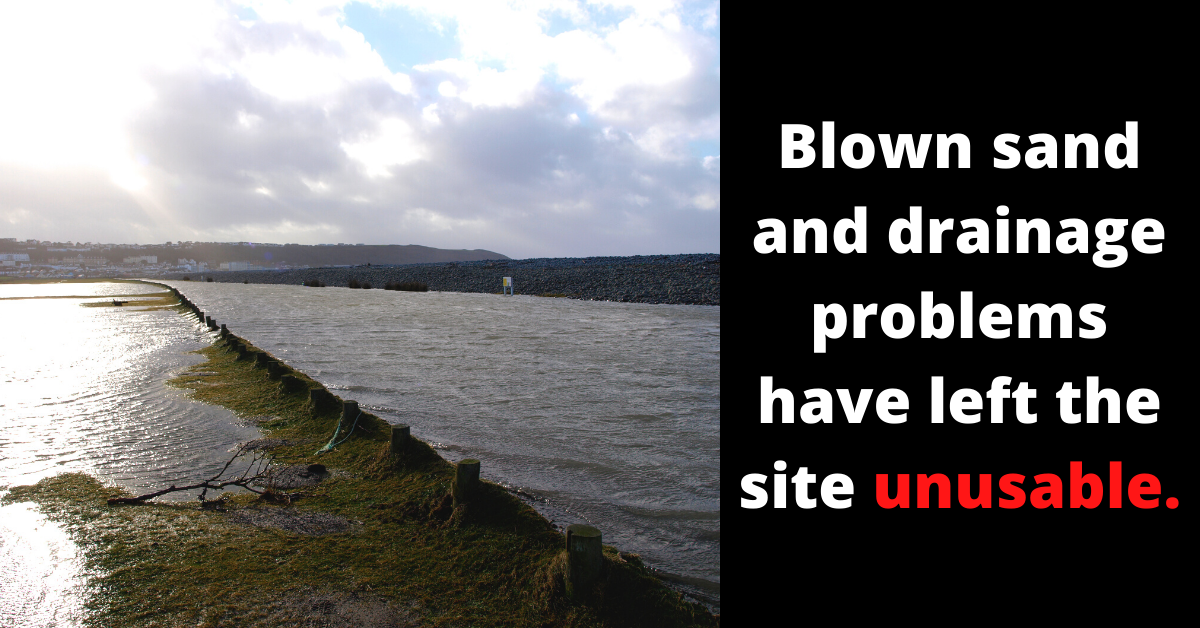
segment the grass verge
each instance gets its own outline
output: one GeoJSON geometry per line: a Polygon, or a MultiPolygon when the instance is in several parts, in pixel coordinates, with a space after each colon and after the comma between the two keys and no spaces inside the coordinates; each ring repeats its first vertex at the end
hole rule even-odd
{"type": "Polygon", "coordinates": [[[83,307],[95,308],[116,307],[146,308],[150,311],[170,308],[179,303],[178,299],[170,292],[162,292],[158,293],[145,293],[114,295],[106,295],[102,301],[90,302],[79,304],[83,307]],[[125,299],[120,307],[114,304],[114,300],[125,299]]]}
{"type": "MultiPolygon", "coordinates": [[[[4,502],[37,501],[47,516],[64,524],[82,548],[93,577],[89,624],[100,626],[284,626],[307,625],[392,626],[719,626],[719,618],[658,582],[634,556],[604,547],[604,573],[597,585],[572,602],[564,594],[565,540],[541,515],[496,484],[485,481],[473,500],[454,507],[450,494],[455,469],[425,443],[413,437],[402,454],[389,453],[390,426],[365,411],[350,438],[327,454],[316,454],[338,425],[340,403],[310,408],[308,390],[285,392],[281,385],[230,348],[231,339],[258,351],[243,339],[232,336],[200,351],[208,360],[171,381],[201,401],[226,406],[242,417],[253,417],[276,446],[270,454],[277,465],[325,464],[329,472],[320,484],[286,494],[268,489],[263,496],[244,493],[206,502],[108,506],[105,500],[121,492],[86,475],[65,474],[10,491],[4,502]],[[303,516],[308,513],[345,520],[341,532],[316,536],[239,522],[303,516]]],[[[309,388],[321,387],[309,377],[285,367],[309,388]]]]}

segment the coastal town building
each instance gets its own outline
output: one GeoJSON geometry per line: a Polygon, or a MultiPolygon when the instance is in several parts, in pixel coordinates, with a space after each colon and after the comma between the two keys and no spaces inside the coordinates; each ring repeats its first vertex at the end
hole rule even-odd
{"type": "Polygon", "coordinates": [[[239,271],[254,270],[267,270],[271,268],[246,262],[224,262],[219,264],[219,270],[239,271]]]}
{"type": "Polygon", "coordinates": [[[104,266],[109,263],[107,259],[103,257],[91,256],[86,256],[80,254],[75,256],[67,256],[60,258],[51,258],[47,259],[47,263],[53,265],[69,265],[92,266],[104,266]]]}

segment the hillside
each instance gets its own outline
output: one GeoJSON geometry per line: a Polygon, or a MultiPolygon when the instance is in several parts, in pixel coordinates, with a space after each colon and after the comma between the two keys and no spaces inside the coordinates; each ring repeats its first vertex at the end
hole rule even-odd
{"type": "Polygon", "coordinates": [[[506,255],[486,250],[441,249],[418,245],[323,245],[193,242],[140,245],[105,245],[14,241],[0,241],[0,253],[26,253],[34,264],[46,263],[48,259],[81,255],[85,257],[103,257],[110,263],[119,264],[128,256],[157,256],[159,262],[173,264],[181,258],[207,263],[213,267],[226,262],[243,262],[264,266],[319,266],[433,263],[509,259],[506,255]]]}

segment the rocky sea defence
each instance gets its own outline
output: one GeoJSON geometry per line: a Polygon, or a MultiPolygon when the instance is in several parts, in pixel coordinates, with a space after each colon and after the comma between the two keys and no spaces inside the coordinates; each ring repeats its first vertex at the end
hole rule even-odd
{"type": "Polygon", "coordinates": [[[547,258],[418,264],[387,266],[368,266],[252,271],[211,271],[172,275],[168,278],[198,281],[203,277],[217,282],[302,285],[313,282],[324,283],[326,287],[349,287],[352,281],[359,285],[370,284],[373,289],[382,289],[390,282],[418,282],[428,285],[429,290],[451,292],[502,293],[502,278],[512,277],[514,294],[563,297],[586,300],[649,303],[720,305],[720,254],[683,254],[673,255],[573,258],[547,258]]]}

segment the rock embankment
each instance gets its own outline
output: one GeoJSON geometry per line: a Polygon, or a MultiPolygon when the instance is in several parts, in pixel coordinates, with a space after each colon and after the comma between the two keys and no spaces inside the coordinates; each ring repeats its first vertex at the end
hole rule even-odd
{"type": "MultiPolygon", "coordinates": [[[[501,293],[503,277],[512,277],[515,294],[561,296],[589,300],[654,303],[720,305],[720,254],[686,254],[679,255],[573,258],[550,258],[396,265],[298,269],[282,271],[222,271],[187,274],[194,281],[211,277],[215,282],[301,285],[315,279],[330,287],[347,287],[351,280],[371,284],[373,289],[381,289],[389,281],[401,282],[412,281],[428,284],[430,291],[501,293]]],[[[171,278],[182,279],[185,274],[175,274],[171,278]]]]}

